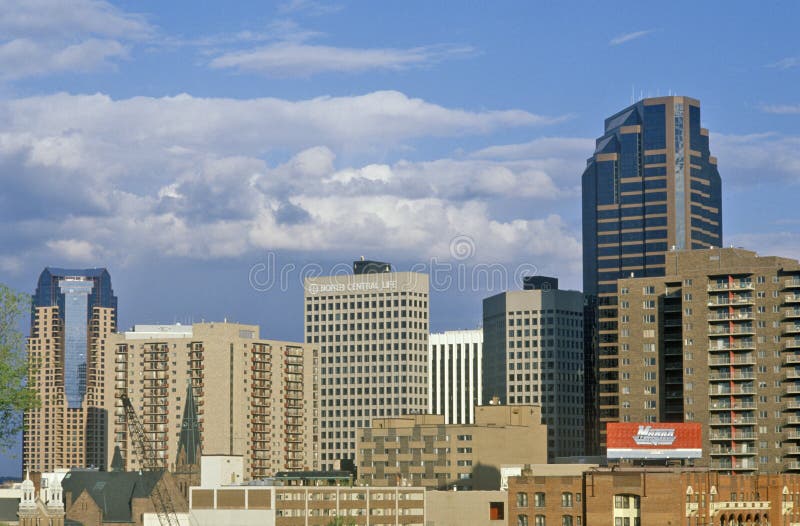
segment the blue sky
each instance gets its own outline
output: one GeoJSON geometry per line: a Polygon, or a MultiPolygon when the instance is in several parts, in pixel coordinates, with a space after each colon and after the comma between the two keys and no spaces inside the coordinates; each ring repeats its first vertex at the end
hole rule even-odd
{"type": "MultiPolygon", "coordinates": [[[[327,271],[361,256],[392,261],[400,269],[433,264],[444,277],[430,301],[433,331],[479,325],[481,298],[514,285],[516,275],[533,271],[560,276],[563,287],[580,288],[580,174],[605,118],[640,97],[676,93],[698,98],[723,181],[725,243],[800,259],[800,218],[796,206],[800,177],[800,42],[795,29],[799,4],[727,2],[616,3],[544,2],[240,2],[31,0],[0,3],[0,281],[30,293],[43,266],[108,266],[119,299],[121,328],[137,323],[227,319],[261,324],[264,337],[301,339],[302,272],[327,271]],[[474,265],[503,267],[508,274],[475,274],[474,265]],[[273,271],[277,283],[264,282],[273,271]]],[[[16,473],[19,461],[6,454],[0,473],[16,473]]]]}

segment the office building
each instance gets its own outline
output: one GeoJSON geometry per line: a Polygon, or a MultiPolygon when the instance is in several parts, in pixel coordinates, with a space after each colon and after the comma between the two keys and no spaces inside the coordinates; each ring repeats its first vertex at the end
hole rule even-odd
{"type": "Polygon", "coordinates": [[[508,291],[483,300],[483,331],[484,335],[482,392],[485,401],[497,396],[501,404],[532,404],[541,406],[542,420],[548,427],[548,451],[552,457],[580,455],[584,450],[583,313],[583,293],[576,291],[558,290],[557,280],[549,283],[555,286],[519,291],[508,291]]]}
{"type": "Polygon", "coordinates": [[[574,526],[612,525],[617,526],[665,525],[716,526],[750,525],[755,526],[800,524],[800,477],[796,474],[721,474],[704,468],[676,467],[609,467],[569,466],[562,470],[560,466],[531,466],[522,476],[509,478],[507,524],[519,526],[555,525],[574,526]]]}
{"type": "Polygon", "coordinates": [[[642,277],[663,276],[665,267],[665,252],[673,247],[680,250],[722,246],[721,183],[715,160],[709,153],[708,131],[700,126],[700,102],[687,97],[671,96],[641,100],[606,119],[603,135],[597,139],[595,150],[582,176],[583,246],[583,285],[592,318],[587,325],[596,332],[587,343],[593,347],[586,352],[585,372],[594,401],[587,405],[587,423],[594,424],[587,437],[588,454],[596,454],[595,446],[605,447],[605,423],[618,421],[618,379],[615,375],[615,364],[619,358],[616,337],[616,280],[623,277],[642,277]]]}
{"type": "Polygon", "coordinates": [[[106,446],[107,417],[103,407],[106,402],[105,369],[111,364],[110,357],[104,350],[104,342],[116,328],[117,300],[113,293],[110,276],[106,269],[64,269],[47,267],[41,273],[36,291],[32,299],[31,330],[26,346],[30,370],[30,386],[39,394],[40,406],[24,413],[23,450],[23,470],[45,472],[74,467],[95,467],[105,470],[107,453],[106,446]]]}
{"type": "Polygon", "coordinates": [[[443,415],[411,415],[400,417],[372,419],[372,427],[359,430],[357,463],[359,480],[365,484],[375,486],[396,486],[411,485],[442,490],[500,490],[500,467],[509,464],[544,463],[547,458],[547,431],[541,420],[541,412],[537,406],[477,406],[475,424],[445,424],[443,415]]]}
{"type": "Polygon", "coordinates": [[[412,272],[392,272],[389,263],[361,262],[354,263],[355,274],[312,278],[305,279],[305,342],[320,349],[321,407],[321,465],[323,469],[339,469],[343,460],[351,461],[355,458],[357,429],[370,426],[371,419],[426,412],[428,405],[428,275],[412,272]]]}
{"type": "Polygon", "coordinates": [[[201,323],[190,326],[172,325],[137,325],[134,330],[109,336],[106,353],[110,362],[106,372],[106,384],[115,388],[106,397],[106,409],[113,418],[107,450],[120,449],[126,469],[135,470],[141,467],[125,422],[120,395],[127,393],[153,447],[171,470],[197,464],[198,440],[205,455],[239,455],[244,457],[244,475],[248,480],[266,477],[279,471],[317,469],[319,461],[319,410],[316,349],[313,345],[260,339],[258,326],[232,323],[201,323]],[[182,421],[199,428],[199,436],[181,426],[182,421]],[[196,418],[190,408],[196,406],[196,418]],[[186,395],[189,384],[193,390],[186,395]]]}
{"type": "Polygon", "coordinates": [[[469,424],[475,421],[474,407],[482,404],[482,387],[481,378],[483,333],[482,329],[470,330],[447,331],[443,333],[430,334],[428,364],[428,392],[429,396],[428,413],[443,415],[446,424],[469,424]]]}
{"type": "Polygon", "coordinates": [[[703,426],[703,456],[696,464],[731,473],[759,470],[765,472],[800,471],[800,262],[786,258],[761,256],[743,249],[729,248],[667,252],[665,277],[619,279],[619,365],[613,369],[620,379],[619,420],[635,422],[700,422],[703,426]]]}

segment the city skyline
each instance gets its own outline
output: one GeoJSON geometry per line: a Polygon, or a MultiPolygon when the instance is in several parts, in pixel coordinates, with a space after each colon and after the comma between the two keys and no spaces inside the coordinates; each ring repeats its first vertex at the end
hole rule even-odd
{"type": "Polygon", "coordinates": [[[32,292],[36,274],[45,266],[110,268],[121,301],[117,326],[121,331],[137,324],[229,319],[260,326],[269,339],[301,341],[303,302],[301,267],[317,263],[325,275],[361,255],[392,261],[398,270],[445,265],[450,280],[440,288],[431,283],[430,331],[470,329],[481,323],[481,298],[521,286],[514,271],[558,276],[566,289],[581,290],[580,175],[601,131],[600,120],[644,97],[675,93],[698,99],[722,177],[725,242],[766,254],[800,259],[799,221],[788,214],[800,175],[797,84],[800,62],[794,48],[792,23],[800,8],[790,5],[764,19],[753,19],[746,4],[692,6],[692,18],[679,9],[664,14],[643,5],[608,14],[599,6],[583,6],[580,16],[561,6],[514,4],[499,10],[478,6],[419,6],[415,7],[304,1],[236,5],[223,14],[182,2],[76,2],[71,13],[43,1],[35,15],[25,18],[25,6],[4,6],[0,85],[0,169],[5,185],[0,200],[0,279],[17,290],[32,292]],[[475,264],[504,266],[505,280],[481,273],[474,284],[475,264]],[[279,281],[260,287],[261,269],[271,270],[279,281]]]}

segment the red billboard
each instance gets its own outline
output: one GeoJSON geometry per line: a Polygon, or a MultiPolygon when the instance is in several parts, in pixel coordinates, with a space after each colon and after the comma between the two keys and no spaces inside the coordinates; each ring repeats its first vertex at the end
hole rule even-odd
{"type": "Polygon", "coordinates": [[[607,457],[611,459],[667,459],[700,458],[702,454],[702,432],[700,423],[607,423],[607,457]]]}

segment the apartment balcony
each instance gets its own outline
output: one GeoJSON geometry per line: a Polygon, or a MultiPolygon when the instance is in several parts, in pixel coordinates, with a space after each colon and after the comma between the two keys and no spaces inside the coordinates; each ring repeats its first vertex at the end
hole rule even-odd
{"type": "Polygon", "coordinates": [[[724,412],[733,410],[742,411],[751,411],[756,409],[756,403],[749,401],[735,401],[732,403],[729,401],[714,400],[709,406],[709,411],[720,411],[724,412]]]}
{"type": "Polygon", "coordinates": [[[750,350],[755,350],[755,342],[747,340],[740,340],[732,344],[720,345],[714,345],[713,342],[709,342],[709,352],[725,352],[729,351],[750,350]]]}
{"type": "Polygon", "coordinates": [[[783,365],[791,365],[800,364],[800,354],[796,354],[792,353],[794,354],[786,354],[782,357],[782,361],[783,365]]]}
{"type": "Polygon", "coordinates": [[[713,470],[746,471],[753,471],[757,469],[757,464],[753,459],[747,458],[740,458],[735,461],[727,460],[712,460],[710,467],[713,470]]]}
{"type": "Polygon", "coordinates": [[[785,436],[785,440],[798,441],[800,441],[800,430],[796,429],[789,429],[786,434],[785,436]]]}
{"type": "Polygon", "coordinates": [[[790,325],[788,324],[784,327],[783,334],[786,335],[800,335],[800,323],[795,323],[790,325]]]}
{"type": "Polygon", "coordinates": [[[709,301],[707,304],[709,308],[725,308],[733,306],[745,306],[754,305],[754,298],[751,296],[739,296],[732,298],[720,297],[715,301],[709,301]]]}
{"type": "Polygon", "coordinates": [[[793,415],[786,417],[784,420],[784,424],[787,425],[795,426],[796,425],[800,425],[800,416],[794,415],[793,415]]]}
{"type": "Polygon", "coordinates": [[[711,456],[752,456],[756,455],[756,449],[748,444],[741,444],[743,445],[731,446],[714,445],[709,451],[711,456]]]}
{"type": "Polygon", "coordinates": [[[756,365],[756,360],[754,354],[737,354],[732,359],[728,356],[713,356],[709,355],[708,362],[709,366],[715,367],[718,366],[733,366],[756,365]]]}
{"type": "Polygon", "coordinates": [[[729,325],[710,325],[708,331],[710,337],[734,336],[739,335],[755,335],[755,330],[753,326],[740,324],[732,327],[729,325]]]}
{"type": "Polygon", "coordinates": [[[723,384],[719,384],[709,387],[709,396],[727,396],[750,395],[755,394],[755,388],[751,385],[738,385],[730,386],[723,384]]]}
{"type": "Polygon", "coordinates": [[[800,380],[800,369],[796,368],[791,368],[786,370],[783,376],[784,381],[785,380],[800,380]]]}
{"type": "Polygon", "coordinates": [[[725,312],[718,312],[708,316],[707,320],[710,322],[732,322],[753,320],[754,318],[752,311],[737,311],[732,314],[725,312]]]}
{"type": "Polygon", "coordinates": [[[708,423],[712,426],[728,426],[732,425],[741,426],[751,426],[756,424],[756,418],[752,416],[738,416],[734,418],[718,416],[719,417],[712,417],[708,423]]]}
{"type": "MultiPolygon", "coordinates": [[[[712,441],[738,441],[740,440],[755,441],[756,437],[756,433],[748,430],[742,431],[737,430],[732,432],[730,430],[724,431],[716,431],[712,430],[709,434],[709,439],[712,441]]],[[[798,437],[800,440],[800,433],[798,437]]]]}
{"type": "Polygon", "coordinates": [[[800,456],[800,447],[798,446],[788,446],[784,448],[783,455],[786,456],[800,456]]]}
{"type": "Polygon", "coordinates": [[[783,311],[783,315],[785,319],[796,319],[800,318],[800,308],[795,308],[791,309],[787,309],[783,311]]]}
{"type": "Polygon", "coordinates": [[[784,394],[795,395],[800,394],[800,383],[794,383],[792,384],[788,384],[784,386],[784,391],[783,389],[784,394]]]}
{"type": "Polygon", "coordinates": [[[707,289],[710,292],[730,291],[743,290],[754,290],[754,284],[751,282],[746,282],[718,283],[709,283],[707,289]]]}
{"type": "Polygon", "coordinates": [[[784,281],[784,289],[800,289],[800,278],[796,277],[792,278],[791,278],[784,281]]]}
{"type": "Polygon", "coordinates": [[[786,462],[783,467],[784,471],[800,471],[800,461],[789,461],[791,462],[786,462]]]}
{"type": "Polygon", "coordinates": [[[784,301],[785,303],[792,304],[800,304],[800,294],[796,293],[794,294],[789,294],[785,296],[784,301]]]}
{"type": "Polygon", "coordinates": [[[752,371],[734,371],[733,375],[730,372],[714,371],[709,374],[709,381],[736,381],[755,380],[755,373],[752,371]]]}

